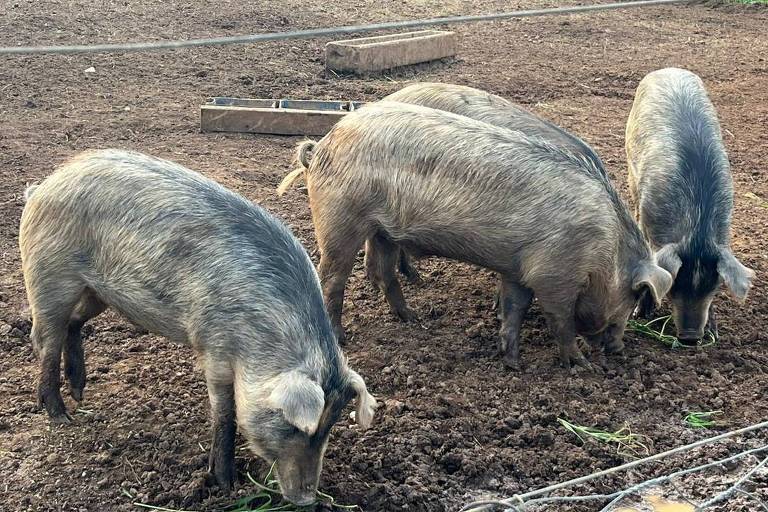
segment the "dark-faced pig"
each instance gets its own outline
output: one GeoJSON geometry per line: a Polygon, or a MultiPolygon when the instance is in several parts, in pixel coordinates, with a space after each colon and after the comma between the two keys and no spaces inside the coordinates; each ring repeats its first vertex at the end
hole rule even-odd
{"type": "Polygon", "coordinates": [[[83,153],[60,168],[30,192],[20,225],[20,248],[33,325],[31,339],[40,361],[39,401],[54,421],[69,421],[59,388],[61,352],[71,395],[81,401],[86,380],[80,328],[109,306],[149,331],[192,346],[205,372],[213,418],[213,437],[209,466],[221,487],[230,488],[234,481],[235,420],[254,451],[269,462],[276,461],[278,478],[285,497],[298,505],[313,502],[329,432],[351,398],[357,397],[357,422],[369,426],[376,403],[359,375],[347,367],[324,308],[318,277],[306,252],[287,228],[264,210],[214,182],[175,163],[132,152],[109,150],[83,153]]]}
{"type": "MultiPolygon", "coordinates": [[[[416,255],[435,255],[472,263],[500,273],[502,304],[515,303],[520,290],[530,290],[537,298],[559,343],[562,363],[587,364],[576,344],[575,335],[604,338],[607,331],[620,343],[626,321],[640,295],[649,290],[656,298],[664,295],[672,284],[670,274],[656,265],[651,250],[609,182],[596,179],[584,167],[592,163],[537,138],[440,110],[393,102],[377,102],[347,115],[314,147],[312,160],[307,162],[306,153],[313,143],[306,142],[299,147],[299,161],[306,165],[285,177],[279,191],[285,191],[296,178],[305,174],[321,259],[319,270],[326,305],[337,334],[343,336],[341,320],[344,289],[359,247],[367,240],[370,251],[368,269],[384,292],[392,310],[403,318],[411,316],[394,271],[400,245],[416,255]]],[[[506,315],[500,332],[508,364],[516,366],[520,357],[516,334],[508,331],[518,323],[506,315]]]]}
{"type": "MultiPolygon", "coordinates": [[[[603,164],[594,150],[578,137],[502,97],[472,87],[443,83],[431,83],[425,82],[410,85],[384,98],[383,101],[394,101],[422,106],[446,111],[519,132],[531,137],[539,137],[556,146],[565,149],[590,160],[594,164],[584,169],[590,172],[601,172],[600,179],[604,179],[605,175],[603,164]]],[[[412,283],[420,280],[419,275],[405,251],[401,251],[398,267],[401,273],[412,283]]],[[[520,296],[521,300],[530,302],[530,297],[520,296]]],[[[520,304],[518,309],[528,309],[524,304],[520,304]]]]}
{"type": "MultiPolygon", "coordinates": [[[[674,276],[674,284],[669,293],[678,336],[684,342],[694,343],[702,337],[707,326],[716,334],[712,301],[722,282],[738,299],[745,300],[754,273],[738,261],[730,250],[730,229],[733,205],[733,187],[729,164],[715,110],[699,77],[687,70],[668,68],[649,73],[639,84],[626,129],[626,143],[630,189],[637,206],[637,214],[642,230],[657,254],[658,262],[674,276]]],[[[650,314],[653,304],[644,304],[643,314],[650,314]]]]}

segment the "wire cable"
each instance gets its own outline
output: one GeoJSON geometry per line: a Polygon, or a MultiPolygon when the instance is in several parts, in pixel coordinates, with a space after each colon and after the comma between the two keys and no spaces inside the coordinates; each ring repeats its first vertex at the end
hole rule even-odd
{"type": "Polygon", "coordinates": [[[515,11],[491,14],[454,16],[380,23],[364,25],[357,25],[257,34],[183,40],[106,44],[45,46],[12,46],[0,47],[0,54],[12,55],[35,54],[65,54],[90,53],[152,51],[207,46],[254,43],[260,42],[315,38],[319,37],[384,30],[424,27],[447,24],[541,16],[576,14],[580,13],[689,2],[691,0],[643,0],[639,1],[515,11]]]}

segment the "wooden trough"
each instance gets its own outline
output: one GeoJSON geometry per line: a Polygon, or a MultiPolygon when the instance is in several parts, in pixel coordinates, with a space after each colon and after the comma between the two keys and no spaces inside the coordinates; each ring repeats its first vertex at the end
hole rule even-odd
{"type": "Polygon", "coordinates": [[[456,55],[456,36],[454,32],[431,30],[329,42],[326,46],[326,68],[332,70],[359,73],[364,73],[377,71],[450,57],[456,55]]]}
{"type": "Polygon", "coordinates": [[[360,107],[364,103],[349,101],[331,101],[272,99],[250,99],[219,97],[212,97],[201,108],[201,132],[229,132],[289,135],[307,135],[320,136],[325,135],[338,120],[348,112],[360,107]]]}

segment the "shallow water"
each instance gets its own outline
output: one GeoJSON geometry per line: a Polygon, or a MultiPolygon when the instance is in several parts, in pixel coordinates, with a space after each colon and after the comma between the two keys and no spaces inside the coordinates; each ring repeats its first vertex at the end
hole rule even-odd
{"type": "Polygon", "coordinates": [[[687,503],[668,501],[658,496],[645,496],[642,508],[625,508],[617,509],[616,512],[694,512],[695,509],[693,505],[687,503]]]}

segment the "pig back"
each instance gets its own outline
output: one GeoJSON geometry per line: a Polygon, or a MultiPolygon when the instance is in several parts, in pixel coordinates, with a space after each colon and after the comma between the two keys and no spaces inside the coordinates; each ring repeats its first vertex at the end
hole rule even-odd
{"type": "Polygon", "coordinates": [[[699,77],[687,70],[668,68],[649,73],[639,84],[627,125],[626,142],[632,192],[638,203],[641,224],[654,248],[680,241],[693,231],[702,229],[711,234],[715,243],[727,243],[732,206],[733,188],[729,165],[716,112],[699,77]]]}

